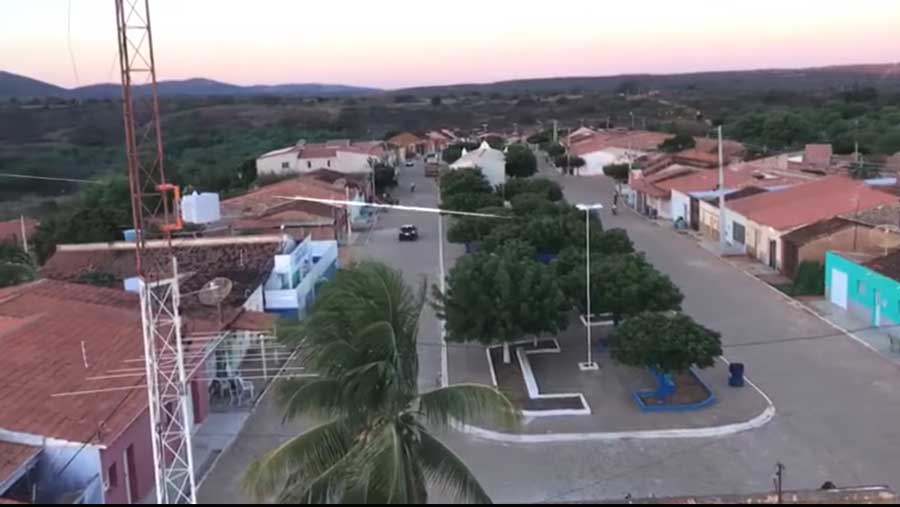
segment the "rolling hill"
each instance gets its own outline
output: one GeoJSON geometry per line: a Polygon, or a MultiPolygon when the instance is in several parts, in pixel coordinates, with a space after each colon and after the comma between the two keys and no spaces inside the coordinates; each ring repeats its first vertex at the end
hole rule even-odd
{"type": "Polygon", "coordinates": [[[773,69],[672,74],[639,74],[593,77],[569,77],[502,81],[490,83],[478,83],[409,88],[391,91],[392,94],[429,95],[477,93],[487,94],[496,93],[506,94],[527,93],[556,93],[576,90],[594,92],[614,92],[624,87],[645,90],[667,90],[697,88],[712,91],[755,91],[766,90],[811,91],[827,89],[838,89],[856,86],[870,86],[896,90],[900,90],[900,63],[883,64],[838,66],[801,69],[773,69]]]}
{"type": "MultiPolygon", "coordinates": [[[[270,85],[240,86],[207,79],[195,79],[160,81],[158,85],[160,94],[164,96],[246,96],[255,95],[330,96],[345,96],[364,95],[380,91],[372,88],[313,83],[270,85]]],[[[112,83],[104,83],[68,89],[12,73],[0,71],[0,100],[7,100],[11,98],[25,99],[51,97],[61,98],[100,99],[121,97],[120,85],[112,83]]],[[[149,93],[147,86],[140,86],[137,93],[149,93]]]]}

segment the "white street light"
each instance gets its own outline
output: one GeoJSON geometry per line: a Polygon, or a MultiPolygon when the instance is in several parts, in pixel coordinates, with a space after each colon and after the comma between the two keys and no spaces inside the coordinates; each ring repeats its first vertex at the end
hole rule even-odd
{"type": "Polygon", "coordinates": [[[583,363],[579,363],[579,368],[583,371],[594,371],[599,369],[598,364],[592,360],[592,324],[590,268],[590,215],[591,211],[603,209],[603,205],[598,203],[596,204],[577,204],[576,207],[580,210],[585,212],[586,236],[586,316],[587,342],[587,361],[583,363]]]}

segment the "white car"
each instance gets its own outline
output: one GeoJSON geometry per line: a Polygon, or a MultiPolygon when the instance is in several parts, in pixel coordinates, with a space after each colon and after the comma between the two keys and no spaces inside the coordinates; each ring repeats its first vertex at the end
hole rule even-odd
{"type": "Polygon", "coordinates": [[[413,167],[415,166],[415,162],[411,160],[407,161],[406,160],[405,166],[408,167],[413,167]]]}

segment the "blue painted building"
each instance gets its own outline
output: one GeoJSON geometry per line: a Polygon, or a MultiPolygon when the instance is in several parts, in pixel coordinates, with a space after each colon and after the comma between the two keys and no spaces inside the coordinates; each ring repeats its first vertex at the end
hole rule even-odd
{"type": "Polygon", "coordinates": [[[886,331],[893,336],[900,337],[900,328],[896,327],[900,321],[900,251],[881,257],[874,257],[869,255],[835,252],[826,253],[826,296],[831,303],[863,319],[872,327],[887,327],[886,331]]]}
{"type": "Polygon", "coordinates": [[[264,298],[266,312],[277,313],[290,318],[303,318],[315,301],[317,292],[321,285],[334,277],[338,268],[338,245],[336,241],[314,241],[308,238],[301,242],[292,244],[285,248],[285,254],[275,256],[273,272],[265,284],[264,298]]]}

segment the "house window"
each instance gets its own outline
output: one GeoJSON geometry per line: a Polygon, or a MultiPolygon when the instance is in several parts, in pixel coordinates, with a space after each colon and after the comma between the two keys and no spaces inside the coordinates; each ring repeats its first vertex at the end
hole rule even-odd
{"type": "Polygon", "coordinates": [[[331,160],[328,160],[327,163],[327,167],[329,167],[330,169],[331,165],[331,160]]]}
{"type": "Polygon", "coordinates": [[[857,293],[862,296],[866,294],[867,290],[867,288],[864,281],[861,280],[857,282],[857,293]]]}
{"type": "Polygon", "coordinates": [[[288,169],[289,167],[289,162],[282,162],[281,167],[283,169],[288,169]]]}
{"type": "Polygon", "coordinates": [[[744,225],[734,222],[733,224],[732,239],[736,242],[740,244],[745,244],[746,238],[746,230],[744,225]]]}
{"type": "Polygon", "coordinates": [[[310,161],[307,162],[307,166],[310,170],[312,167],[312,162],[310,161]]]}
{"type": "Polygon", "coordinates": [[[108,489],[114,489],[118,487],[118,475],[117,464],[113,463],[109,468],[107,474],[107,485],[108,489]]]}

